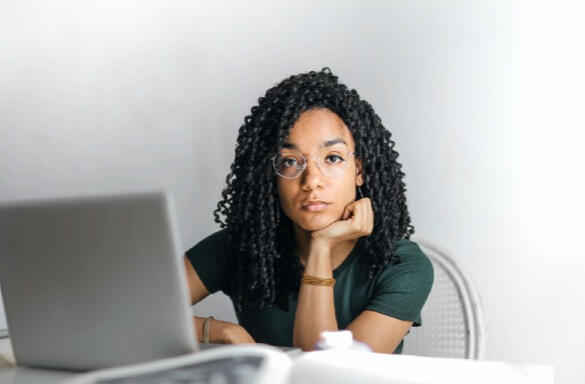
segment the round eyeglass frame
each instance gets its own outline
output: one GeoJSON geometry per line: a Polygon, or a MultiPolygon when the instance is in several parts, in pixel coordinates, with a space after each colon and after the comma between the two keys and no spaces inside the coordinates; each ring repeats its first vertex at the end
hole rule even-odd
{"type": "MultiPolygon", "coordinates": [[[[297,166],[297,169],[301,169],[300,170],[297,175],[293,177],[288,177],[283,175],[279,173],[278,168],[276,163],[280,156],[279,154],[275,155],[272,160],[273,167],[277,175],[283,178],[291,180],[299,177],[305,170],[308,163],[306,157],[301,153],[297,151],[297,152],[302,158],[304,160],[301,166],[297,166]]],[[[332,177],[323,170],[319,164],[321,162],[317,161],[317,166],[322,174],[326,176],[332,177]]],[[[355,156],[357,156],[356,152],[342,151],[341,152],[349,155],[353,155],[355,161],[355,156]]],[[[308,156],[313,158],[317,155],[312,154],[308,156]]],[[[345,168],[349,165],[346,165],[345,168]]]]}

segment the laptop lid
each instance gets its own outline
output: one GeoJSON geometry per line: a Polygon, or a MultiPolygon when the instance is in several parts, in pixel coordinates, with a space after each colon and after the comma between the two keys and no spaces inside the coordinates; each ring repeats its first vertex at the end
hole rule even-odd
{"type": "Polygon", "coordinates": [[[11,203],[0,205],[0,284],[15,357],[19,365],[81,370],[92,369],[128,364],[192,352],[197,348],[187,289],[171,199],[162,192],[11,203]]]}

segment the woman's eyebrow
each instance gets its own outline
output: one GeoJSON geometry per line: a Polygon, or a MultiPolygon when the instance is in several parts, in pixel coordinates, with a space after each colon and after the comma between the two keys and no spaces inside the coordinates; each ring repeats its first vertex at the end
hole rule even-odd
{"type": "Polygon", "coordinates": [[[335,138],[334,138],[324,141],[322,145],[320,146],[325,147],[327,147],[332,146],[339,143],[344,144],[347,146],[349,146],[348,145],[344,139],[339,137],[335,138]]]}
{"type": "MultiPolygon", "coordinates": [[[[339,143],[344,144],[348,146],[347,142],[342,138],[338,137],[334,138],[332,138],[325,141],[321,144],[321,147],[327,147],[332,146],[339,143]]],[[[298,147],[296,144],[288,142],[284,142],[286,143],[283,143],[283,148],[292,149],[297,149],[298,151],[298,147]]]]}

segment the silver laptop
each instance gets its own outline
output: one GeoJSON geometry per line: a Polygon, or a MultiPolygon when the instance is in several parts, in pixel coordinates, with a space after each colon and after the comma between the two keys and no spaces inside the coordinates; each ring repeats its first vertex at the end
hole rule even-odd
{"type": "Polygon", "coordinates": [[[123,365],[189,353],[197,349],[185,279],[171,199],[163,193],[144,193],[131,195],[6,203],[0,205],[0,282],[14,355],[19,365],[65,369],[84,370],[123,365]]]}

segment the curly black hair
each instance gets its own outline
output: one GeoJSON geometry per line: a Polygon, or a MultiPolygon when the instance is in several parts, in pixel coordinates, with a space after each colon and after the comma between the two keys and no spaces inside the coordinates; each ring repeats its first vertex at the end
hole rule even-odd
{"type": "Polygon", "coordinates": [[[280,206],[272,160],[279,152],[292,127],[303,111],[325,108],[337,114],[346,124],[355,141],[355,151],[362,162],[365,181],[360,190],[371,199],[374,216],[374,227],[371,235],[359,239],[356,246],[363,246],[367,252],[370,279],[388,263],[396,264],[401,261],[394,253],[394,243],[414,233],[407,207],[401,164],[397,162],[398,153],[394,149],[395,143],[370,104],[359,97],[357,91],[348,89],[327,67],[318,72],[314,71],[289,77],[267,91],[264,97],[260,97],[240,128],[235,151],[235,158],[226,179],[227,185],[214,212],[215,221],[227,230],[228,240],[233,249],[229,257],[232,280],[231,298],[237,310],[275,306],[288,311],[290,293],[297,295],[303,267],[293,251],[296,246],[292,222],[284,213],[280,206]]]}

